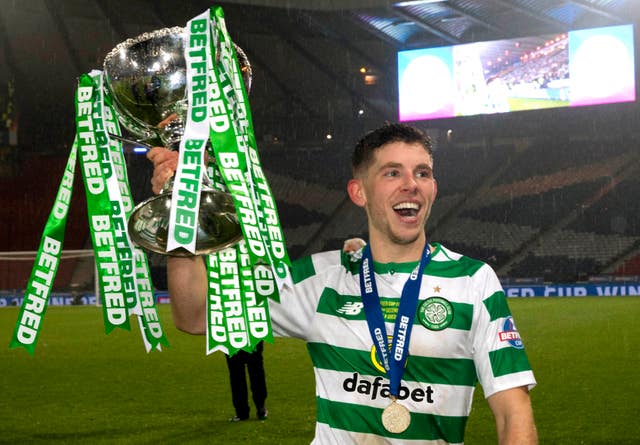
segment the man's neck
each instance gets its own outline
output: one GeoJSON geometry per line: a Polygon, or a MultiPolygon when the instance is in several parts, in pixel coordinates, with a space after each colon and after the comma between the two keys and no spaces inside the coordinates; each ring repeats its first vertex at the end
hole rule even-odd
{"type": "Polygon", "coordinates": [[[421,258],[426,241],[426,237],[422,237],[417,240],[409,244],[399,244],[391,242],[381,242],[374,240],[370,240],[370,244],[373,260],[380,263],[399,263],[419,261],[421,258]]]}

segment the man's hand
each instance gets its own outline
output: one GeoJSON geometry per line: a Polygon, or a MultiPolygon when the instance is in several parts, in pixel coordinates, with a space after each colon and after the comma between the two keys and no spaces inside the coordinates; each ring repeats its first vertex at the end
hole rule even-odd
{"type": "Polygon", "coordinates": [[[343,252],[348,253],[352,253],[357,251],[364,247],[366,243],[363,239],[359,238],[351,238],[346,240],[345,239],[343,246],[343,252]]]}
{"type": "Polygon", "coordinates": [[[151,178],[152,189],[155,194],[159,194],[166,183],[174,174],[178,164],[178,152],[162,147],[155,147],[147,152],[147,158],[152,162],[154,167],[152,179],[151,178]]]}

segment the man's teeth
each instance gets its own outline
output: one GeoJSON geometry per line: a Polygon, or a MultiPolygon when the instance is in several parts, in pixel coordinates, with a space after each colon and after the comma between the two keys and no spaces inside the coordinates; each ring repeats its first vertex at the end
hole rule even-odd
{"type": "Polygon", "coordinates": [[[393,209],[400,215],[404,217],[411,217],[416,216],[418,212],[420,207],[418,204],[409,202],[404,202],[394,206],[393,209]]]}
{"type": "Polygon", "coordinates": [[[417,210],[419,209],[419,205],[415,203],[405,202],[406,203],[401,203],[393,207],[394,210],[417,210]]]}

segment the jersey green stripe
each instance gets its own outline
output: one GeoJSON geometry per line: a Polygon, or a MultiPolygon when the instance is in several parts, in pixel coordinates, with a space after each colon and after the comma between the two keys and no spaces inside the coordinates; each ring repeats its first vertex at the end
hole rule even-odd
{"type": "Polygon", "coordinates": [[[315,269],[311,257],[307,256],[299,259],[293,262],[291,269],[291,274],[293,282],[297,284],[305,279],[315,275],[315,269]]]}
{"type": "MultiPolygon", "coordinates": [[[[477,379],[475,367],[471,359],[450,359],[414,356],[409,356],[403,377],[404,381],[422,382],[426,383],[465,386],[475,386],[477,379]]],[[[351,373],[356,372],[363,375],[381,376],[386,377],[384,373],[374,366],[371,360],[371,351],[362,351],[310,342],[306,345],[315,368],[351,373]]]]}
{"type": "MultiPolygon", "coordinates": [[[[463,256],[460,260],[442,261],[431,261],[425,268],[423,274],[443,278],[456,278],[464,276],[472,276],[485,264],[480,261],[463,256]]],[[[380,274],[391,273],[403,273],[410,274],[415,268],[418,262],[399,263],[374,263],[374,268],[375,272],[380,274]]],[[[351,264],[358,265],[358,267],[352,266],[350,271],[354,274],[359,272],[359,262],[351,264]]]]}
{"type": "Polygon", "coordinates": [[[472,359],[465,359],[461,358],[457,359],[409,356],[405,373],[403,377],[404,381],[410,378],[415,381],[449,385],[470,386],[475,387],[478,380],[474,363],[472,359]]]}
{"type": "Polygon", "coordinates": [[[473,317],[473,304],[451,302],[454,310],[454,317],[450,326],[450,328],[465,330],[470,330],[471,328],[473,317]]]}
{"type": "Polygon", "coordinates": [[[450,443],[462,443],[467,417],[440,416],[420,413],[411,413],[411,423],[405,432],[398,434],[390,433],[383,428],[381,420],[382,409],[341,402],[332,401],[317,397],[317,418],[318,422],[327,424],[331,427],[350,431],[376,434],[380,436],[409,440],[434,440],[443,439],[450,443]]]}
{"type": "Polygon", "coordinates": [[[490,320],[493,321],[497,319],[506,317],[511,316],[511,314],[504,292],[498,291],[493,294],[484,300],[483,303],[487,310],[490,316],[490,320]]]}
{"type": "Polygon", "coordinates": [[[374,271],[379,274],[396,273],[403,273],[410,274],[415,269],[419,262],[415,261],[416,262],[398,263],[380,263],[374,262],[374,271]]]}
{"type": "MultiPolygon", "coordinates": [[[[464,256],[459,259],[447,261],[432,261],[425,267],[424,274],[443,278],[455,278],[465,276],[472,276],[485,264],[481,261],[464,256]]],[[[310,255],[299,259],[293,262],[291,270],[293,282],[297,283],[316,274],[316,272],[310,255]]],[[[384,274],[389,272],[410,274],[415,268],[418,262],[399,263],[374,263],[374,269],[376,273],[384,274]]],[[[358,273],[361,261],[352,261],[350,256],[341,252],[341,263],[344,268],[354,275],[358,273]]],[[[441,251],[440,244],[434,244],[436,251],[434,255],[441,251]]]]}
{"type": "Polygon", "coordinates": [[[531,370],[531,367],[524,349],[517,349],[512,347],[508,347],[489,352],[490,362],[492,367],[493,375],[496,377],[518,372],[531,370]]]}
{"type": "MultiPolygon", "coordinates": [[[[316,310],[316,312],[351,320],[364,320],[366,319],[364,310],[350,311],[347,309],[355,304],[362,305],[362,299],[360,296],[346,295],[340,295],[333,289],[329,288],[325,288],[322,294],[316,310]]],[[[470,331],[473,317],[473,305],[465,303],[461,303],[451,302],[454,309],[454,317],[450,328],[465,330],[470,331]]],[[[387,322],[394,322],[397,314],[399,299],[395,298],[388,298],[380,297],[381,307],[383,311],[383,316],[387,322]]],[[[414,320],[414,325],[421,325],[417,316],[414,320]]]]}
{"type": "Polygon", "coordinates": [[[425,273],[428,275],[444,278],[456,278],[464,276],[472,276],[483,266],[482,262],[464,256],[456,261],[432,261],[425,269],[425,273]]]}

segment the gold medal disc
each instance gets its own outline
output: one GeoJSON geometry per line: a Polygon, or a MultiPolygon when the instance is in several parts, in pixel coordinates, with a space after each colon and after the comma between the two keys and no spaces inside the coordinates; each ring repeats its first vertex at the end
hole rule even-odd
{"type": "Polygon", "coordinates": [[[394,400],[390,405],[385,408],[382,414],[382,423],[386,430],[392,433],[402,433],[407,429],[411,421],[410,411],[405,407],[401,405],[394,400]]]}

